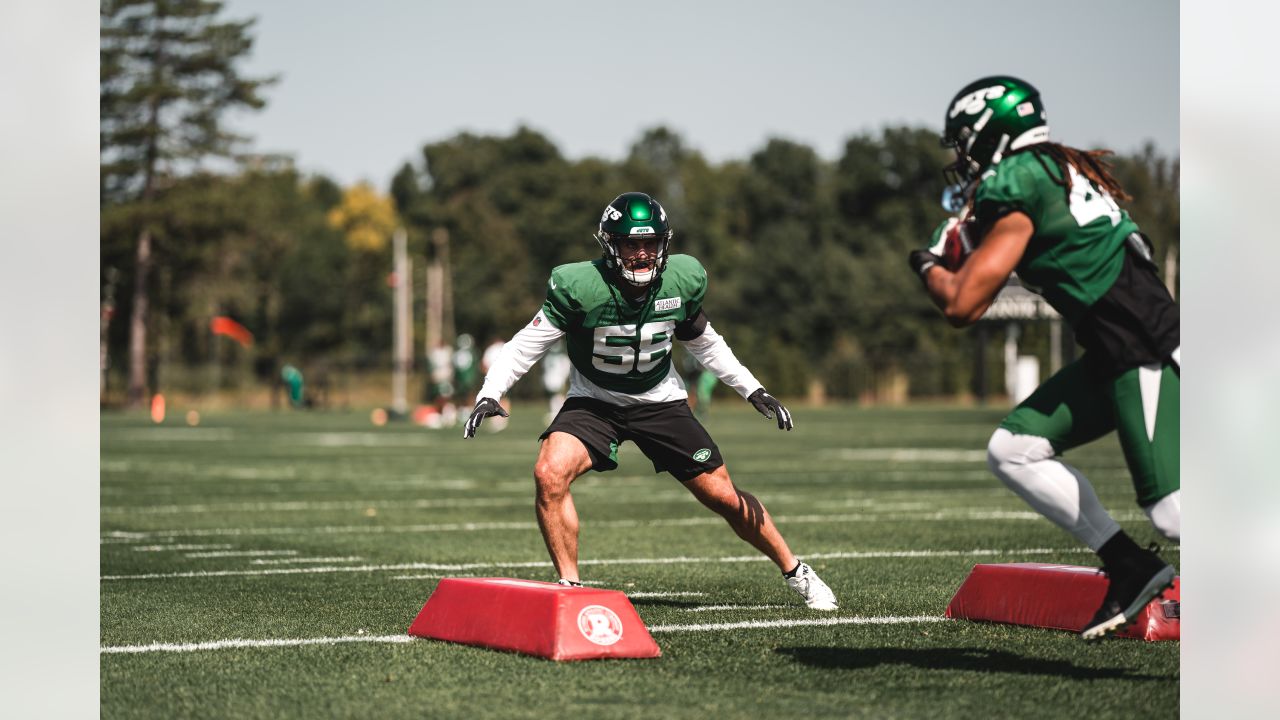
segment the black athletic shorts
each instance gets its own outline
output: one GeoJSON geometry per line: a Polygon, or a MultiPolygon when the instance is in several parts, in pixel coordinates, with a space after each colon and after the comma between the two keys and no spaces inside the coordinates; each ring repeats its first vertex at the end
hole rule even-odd
{"type": "Polygon", "coordinates": [[[579,439],[586,446],[592,461],[592,469],[599,472],[617,469],[617,451],[622,442],[630,440],[653,462],[655,472],[667,472],[683,483],[701,474],[710,472],[724,464],[719,449],[706,430],[695,418],[684,400],[661,403],[620,406],[589,398],[574,397],[566,400],[562,408],[539,439],[545,440],[552,432],[565,432],[579,439]]]}

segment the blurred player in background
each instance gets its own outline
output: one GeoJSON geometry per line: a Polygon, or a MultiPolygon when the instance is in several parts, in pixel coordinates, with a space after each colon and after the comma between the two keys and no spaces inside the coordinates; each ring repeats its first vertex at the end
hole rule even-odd
{"type": "Polygon", "coordinates": [[[692,354],[685,352],[683,356],[683,367],[688,377],[692,378],[694,392],[690,399],[690,404],[696,417],[704,421],[710,410],[714,388],[718,383],[718,379],[715,374],[701,365],[692,354]]]}
{"type": "Polygon", "coordinates": [[[457,336],[452,361],[454,372],[454,384],[455,394],[460,404],[468,404],[473,400],[473,396],[479,376],[479,367],[474,346],[474,339],[470,334],[462,333],[457,336]]]}
{"type": "MultiPolygon", "coordinates": [[[[484,350],[481,361],[481,371],[487,375],[501,356],[506,342],[499,337],[494,337],[484,350]]],[[[510,409],[510,402],[502,398],[501,405],[505,412],[493,418],[489,431],[495,433],[500,432],[506,428],[508,423],[508,413],[510,409]]]]}
{"type": "Polygon", "coordinates": [[[451,427],[457,422],[457,414],[454,399],[455,391],[454,380],[453,351],[446,343],[440,343],[430,350],[427,357],[429,383],[428,388],[428,400],[435,408],[437,412],[432,419],[429,427],[451,427]]]}
{"type": "Polygon", "coordinates": [[[1012,77],[986,77],[963,88],[948,106],[943,141],[957,156],[947,170],[963,225],[943,230],[964,233],[972,241],[973,253],[949,259],[928,250],[913,251],[908,259],[933,301],[955,327],[977,322],[1015,269],[1023,286],[1043,295],[1073,329],[1084,355],[1052,376],[1003,420],[988,444],[990,470],[1035,509],[1098,553],[1111,582],[1103,603],[1081,634],[1087,639],[1099,638],[1128,624],[1145,605],[1171,585],[1176,571],[1151,551],[1140,548],[1106,511],[1086,477],[1059,458],[1062,453],[1117,430],[1139,503],[1158,532],[1175,543],[1180,541],[1179,419],[1179,309],[1157,275],[1148,240],[1117,202],[1129,199],[1103,159],[1107,152],[1077,150],[1051,141],[1041,96],[1030,84],[1012,77]]]}
{"type": "Polygon", "coordinates": [[[552,346],[543,360],[543,376],[544,388],[548,395],[548,414],[545,420],[549,425],[563,406],[566,399],[565,391],[571,369],[571,363],[562,340],[552,346]]]}
{"type": "Polygon", "coordinates": [[[604,256],[596,260],[560,266],[553,270],[542,310],[504,348],[500,358],[489,368],[463,437],[471,437],[485,417],[507,415],[498,402],[502,395],[561,338],[567,339],[571,371],[568,400],[544,433],[534,472],[537,492],[536,510],[542,534],[562,584],[580,585],[578,566],[578,518],[569,485],[588,470],[615,470],[619,444],[631,439],[653,463],[656,472],[669,472],[707,507],[721,515],[741,538],[773,560],[793,590],[813,609],[837,610],[836,597],[814,571],[793,555],[761,502],[733,485],[715,442],[688,409],[686,388],[671,360],[674,339],[781,429],[792,430],[791,415],[738,360],[708,320],[702,306],[708,278],[699,262],[688,255],[668,255],[672,232],[662,205],[644,193],[623,193],[605,207],[596,235],[604,256]]]}

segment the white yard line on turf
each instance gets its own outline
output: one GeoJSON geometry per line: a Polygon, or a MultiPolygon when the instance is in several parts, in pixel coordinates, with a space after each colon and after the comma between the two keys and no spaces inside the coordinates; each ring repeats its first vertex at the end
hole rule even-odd
{"type": "Polygon", "coordinates": [[[234,550],[230,551],[193,552],[185,553],[186,558],[203,559],[219,558],[242,557],[257,557],[290,556],[299,554],[297,550],[234,550]]]}
{"type": "Polygon", "coordinates": [[[916,448],[835,448],[821,450],[816,454],[820,457],[851,461],[892,462],[918,462],[949,463],[986,462],[987,454],[985,450],[941,449],[916,448]]]}
{"type": "MultiPolygon", "coordinates": [[[[140,541],[159,538],[356,534],[387,534],[441,532],[472,532],[502,530],[537,530],[537,523],[532,521],[507,521],[503,522],[474,522],[401,525],[308,526],[177,529],[146,531],[109,531],[104,534],[103,543],[140,541]]],[[[847,514],[773,515],[778,524],[794,524],[959,521],[985,520],[1026,521],[1041,521],[1043,517],[1032,511],[948,510],[933,512],[869,514],[847,514]]],[[[595,528],[636,528],[682,526],[719,526],[724,522],[720,517],[710,515],[703,517],[672,518],[645,520],[603,520],[590,523],[595,528]]],[[[1136,512],[1113,514],[1118,520],[1138,520],[1141,516],[1136,512]]]]}
{"type": "MultiPolygon", "coordinates": [[[[105,506],[100,509],[104,514],[123,515],[179,514],[192,513],[235,512],[293,512],[363,510],[367,508],[398,509],[474,508],[487,507],[522,507],[532,505],[528,496],[495,498],[464,498],[397,500],[292,501],[208,504],[135,506],[105,506]]],[[[654,493],[642,498],[627,499],[627,503],[662,503],[683,499],[689,495],[684,492],[654,493]]],[[[590,497],[590,493],[578,493],[579,498],[590,497]]]]}
{"type": "Polygon", "coordinates": [[[949,620],[941,616],[887,616],[885,617],[837,617],[806,619],[784,620],[745,621],[688,625],[666,625],[652,626],[648,628],[650,633],[667,633],[793,627],[848,625],[877,625],[942,622],[949,620]]]}
{"type": "MultiPolygon", "coordinates": [[[[212,577],[400,571],[432,571],[447,572],[481,570],[530,569],[551,567],[550,561],[465,563],[426,563],[422,562],[374,565],[273,568],[258,570],[219,570],[101,576],[100,581],[113,581],[212,577]]],[[[806,560],[953,557],[1016,557],[1092,553],[1087,547],[1067,548],[1032,548],[1016,549],[850,551],[807,553],[803,556],[806,560]]],[[[663,565],[711,563],[765,562],[769,559],[761,555],[720,557],[686,557],[592,559],[580,560],[579,564],[586,566],[638,565],[663,565]]],[[[1178,548],[1170,548],[1169,552],[1176,553],[1178,548]]]]}
{"type": "Polygon", "coordinates": [[[758,610],[781,609],[792,609],[794,606],[768,605],[744,605],[725,604],[721,605],[707,605],[681,609],[685,612],[703,612],[716,611],[739,610],[758,610]]]}
{"type": "MultiPolygon", "coordinates": [[[[355,642],[405,644],[417,639],[407,635],[357,635],[351,636],[322,638],[253,640],[233,639],[192,643],[156,643],[141,645],[104,646],[99,649],[101,654],[168,652],[188,652],[240,648],[271,648],[313,645],[330,645],[355,642]]],[[[669,633],[840,625],[880,625],[947,622],[946,618],[939,616],[888,616],[884,617],[833,617],[808,619],[751,621],[682,625],[665,625],[648,627],[649,633],[669,633]]]]}
{"type": "Polygon", "coordinates": [[[630,598],[656,598],[679,597],[700,597],[705,595],[705,593],[688,591],[671,591],[667,592],[657,591],[652,592],[644,591],[639,592],[632,592],[624,593],[630,598]]]}
{"type": "Polygon", "coordinates": [[[165,545],[135,546],[131,549],[138,552],[190,551],[188,550],[207,550],[226,549],[232,546],[229,544],[169,544],[165,545]]]}
{"type": "Polygon", "coordinates": [[[338,562],[358,562],[364,559],[355,555],[350,557],[316,557],[265,559],[254,560],[249,564],[256,565],[302,564],[311,563],[338,562]]]}

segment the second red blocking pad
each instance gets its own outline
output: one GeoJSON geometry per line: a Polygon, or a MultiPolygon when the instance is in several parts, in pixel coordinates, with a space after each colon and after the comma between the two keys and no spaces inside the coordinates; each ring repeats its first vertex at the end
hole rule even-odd
{"type": "MultiPolygon", "coordinates": [[[[1108,588],[1109,580],[1098,568],[1040,563],[976,564],[946,608],[946,617],[987,621],[1074,631],[1080,631],[1099,607],[1108,588]]],[[[1173,587],[1143,609],[1132,625],[1117,633],[1118,637],[1139,638],[1149,640],[1180,640],[1180,578],[1175,578],[1173,587]]]]}
{"type": "Polygon", "coordinates": [[[651,658],[660,656],[660,650],[627,597],[619,591],[580,587],[568,587],[553,583],[507,578],[443,578],[407,631],[409,635],[522,653],[555,660],[581,660],[603,658],[651,658]]]}

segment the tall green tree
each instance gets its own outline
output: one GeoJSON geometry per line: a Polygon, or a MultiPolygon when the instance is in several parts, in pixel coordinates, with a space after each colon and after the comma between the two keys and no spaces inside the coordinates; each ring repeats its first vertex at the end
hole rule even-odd
{"type": "Polygon", "coordinates": [[[158,190],[176,174],[198,167],[207,156],[228,156],[242,139],[228,132],[220,121],[225,110],[236,108],[260,108],[265,104],[259,93],[272,79],[242,78],[235,66],[253,47],[249,30],[254,21],[219,21],[223,3],[200,0],[103,0],[100,6],[100,132],[101,154],[100,199],[101,204],[135,203],[140,206],[134,256],[133,291],[129,331],[129,404],[140,405],[145,395],[149,297],[148,282],[153,263],[154,204],[158,190]]]}

